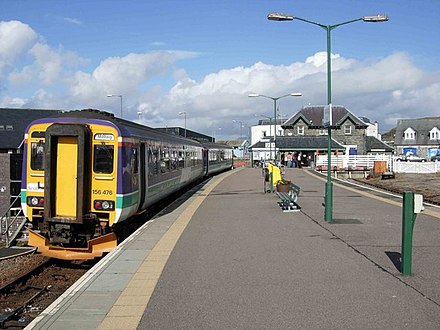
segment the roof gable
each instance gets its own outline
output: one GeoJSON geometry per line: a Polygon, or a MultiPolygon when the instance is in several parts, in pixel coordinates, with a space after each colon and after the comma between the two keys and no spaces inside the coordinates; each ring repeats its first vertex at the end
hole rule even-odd
{"type": "MultiPolygon", "coordinates": [[[[305,119],[303,120],[311,126],[319,127],[323,127],[323,118],[324,110],[325,106],[304,106],[303,108],[285,122],[282,126],[283,128],[290,127],[296,124],[300,117],[305,119]]],[[[354,125],[360,128],[366,128],[367,124],[364,122],[345,107],[338,105],[332,105],[332,116],[333,126],[339,126],[348,118],[352,121],[354,125]]]]}

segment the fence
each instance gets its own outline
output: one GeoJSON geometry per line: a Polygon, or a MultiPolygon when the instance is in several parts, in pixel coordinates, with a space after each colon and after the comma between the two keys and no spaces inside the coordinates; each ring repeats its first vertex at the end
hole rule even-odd
{"type": "MultiPolygon", "coordinates": [[[[387,161],[387,170],[398,173],[435,173],[440,172],[440,162],[410,162],[396,161],[396,157],[389,155],[331,155],[331,166],[343,169],[354,168],[362,168],[373,169],[375,161],[387,161]]],[[[316,161],[316,166],[327,166],[327,155],[318,155],[316,161]]]]}
{"type": "Polygon", "coordinates": [[[394,160],[392,164],[392,171],[393,171],[397,173],[416,173],[414,174],[423,173],[435,173],[440,172],[440,162],[408,162],[396,161],[394,160]]]}
{"type": "MultiPolygon", "coordinates": [[[[344,169],[353,168],[362,168],[373,169],[375,161],[387,161],[387,168],[391,171],[392,155],[331,155],[331,166],[340,168],[344,169]]],[[[326,155],[318,155],[316,161],[316,166],[327,166],[328,160],[326,155]]]]}

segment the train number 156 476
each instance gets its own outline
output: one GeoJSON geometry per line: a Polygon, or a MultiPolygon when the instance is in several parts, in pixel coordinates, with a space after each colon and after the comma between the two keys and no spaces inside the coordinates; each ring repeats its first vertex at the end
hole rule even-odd
{"type": "Polygon", "coordinates": [[[113,195],[113,191],[111,190],[105,190],[97,189],[93,189],[92,192],[95,195],[113,195]]]}

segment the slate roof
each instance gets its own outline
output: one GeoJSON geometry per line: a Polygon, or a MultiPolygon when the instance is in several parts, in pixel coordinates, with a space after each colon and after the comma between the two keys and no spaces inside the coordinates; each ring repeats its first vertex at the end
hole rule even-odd
{"type": "MultiPolygon", "coordinates": [[[[309,125],[315,127],[323,127],[322,123],[323,119],[324,110],[325,106],[323,104],[318,106],[305,106],[299,111],[286,121],[281,127],[286,128],[292,126],[301,118],[309,125]]],[[[365,122],[355,115],[345,107],[340,105],[332,105],[332,127],[337,127],[343,124],[343,123],[348,117],[352,121],[356,128],[367,128],[368,126],[365,122]]]]}
{"type": "MultiPolygon", "coordinates": [[[[277,136],[276,141],[276,145],[277,149],[281,150],[302,151],[310,150],[314,151],[318,150],[327,151],[328,145],[328,141],[327,136],[277,136]]],[[[338,150],[344,151],[345,149],[343,146],[334,140],[332,138],[331,148],[333,151],[338,150]]],[[[267,142],[263,142],[259,141],[250,147],[250,149],[264,149],[267,142]]],[[[273,139],[270,140],[273,141],[273,139]]]]}
{"type": "Polygon", "coordinates": [[[24,138],[24,132],[28,125],[34,120],[51,116],[52,114],[63,112],[60,110],[45,110],[29,109],[7,108],[0,108],[0,149],[7,150],[19,148],[24,138]]]}
{"type": "Polygon", "coordinates": [[[385,143],[375,137],[371,136],[367,136],[366,139],[366,148],[367,152],[371,152],[374,149],[384,149],[386,153],[387,152],[393,152],[394,148],[385,143]]]}
{"type": "MultiPolygon", "coordinates": [[[[273,118],[272,120],[266,119],[261,119],[258,121],[258,125],[274,125],[273,118]]],[[[283,119],[277,118],[276,125],[282,125],[285,121],[285,119],[283,119]]]]}
{"type": "Polygon", "coordinates": [[[398,120],[396,129],[395,138],[395,145],[418,145],[416,146],[425,145],[439,145],[439,140],[430,140],[429,132],[435,127],[440,128],[440,117],[435,118],[406,119],[398,120]],[[416,133],[416,139],[412,140],[404,139],[404,133],[407,128],[412,128],[416,133]]]}

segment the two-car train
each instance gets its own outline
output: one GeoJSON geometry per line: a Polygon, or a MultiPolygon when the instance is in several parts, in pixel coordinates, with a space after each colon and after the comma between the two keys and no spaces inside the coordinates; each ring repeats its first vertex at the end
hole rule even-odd
{"type": "Polygon", "coordinates": [[[88,110],[66,112],[32,122],[25,132],[21,197],[23,211],[32,224],[29,234],[29,245],[38,247],[39,251],[46,255],[62,259],[91,259],[111,250],[118,244],[114,227],[143,212],[153,204],[185,186],[205,176],[233,168],[232,148],[212,143],[203,144],[193,140],[175,136],[135,123],[115,117],[110,113],[88,110]]]}

